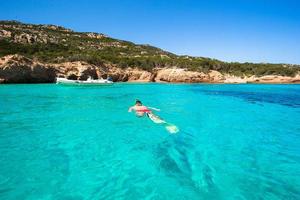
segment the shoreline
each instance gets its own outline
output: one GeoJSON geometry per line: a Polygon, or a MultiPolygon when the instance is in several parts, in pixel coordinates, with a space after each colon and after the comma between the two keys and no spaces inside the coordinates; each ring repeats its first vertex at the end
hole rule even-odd
{"type": "Polygon", "coordinates": [[[188,84],[195,83],[218,84],[300,84],[300,72],[293,76],[271,75],[258,76],[252,75],[245,76],[247,75],[238,76],[231,74],[225,74],[215,70],[210,70],[206,72],[195,71],[191,71],[185,68],[171,67],[155,68],[151,71],[147,71],[139,68],[123,68],[113,65],[95,65],[80,61],[57,63],[43,63],[17,54],[5,56],[0,58],[0,84],[17,83],[27,83],[31,84],[38,83],[55,83],[57,77],[62,77],[74,80],[85,80],[89,77],[96,79],[111,77],[114,82],[143,83],[163,83],[174,84],[183,83],[188,84]]]}
{"type": "MultiPolygon", "coordinates": [[[[278,82],[269,82],[265,83],[261,82],[239,83],[231,83],[211,82],[167,82],[147,82],[131,81],[123,82],[119,81],[121,82],[115,82],[112,84],[122,84],[135,85],[133,84],[140,85],[154,84],[171,85],[215,85],[300,85],[300,82],[289,83],[283,82],[284,83],[278,82]]],[[[0,87],[6,85],[64,85],[62,84],[58,84],[55,82],[45,82],[35,83],[30,82],[26,83],[0,83],[0,87]]],[[[86,86],[83,84],[79,85],[82,86],[86,86]]],[[[91,85],[94,86],[98,86],[96,85],[91,85]]]]}

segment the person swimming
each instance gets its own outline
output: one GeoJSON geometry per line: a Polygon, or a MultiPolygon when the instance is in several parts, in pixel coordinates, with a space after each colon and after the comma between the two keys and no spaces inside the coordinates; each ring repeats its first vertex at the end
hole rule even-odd
{"type": "Polygon", "coordinates": [[[144,116],[146,113],[148,117],[149,112],[150,113],[152,113],[152,110],[160,111],[160,109],[144,106],[140,100],[136,100],[135,103],[135,105],[129,108],[128,112],[132,112],[133,110],[135,111],[137,116],[140,117],[144,116]]]}
{"type": "Polygon", "coordinates": [[[136,116],[138,117],[142,117],[145,115],[152,121],[157,124],[160,124],[164,126],[169,133],[173,134],[179,132],[179,131],[178,127],[174,125],[167,122],[158,116],[153,113],[152,110],[159,111],[161,110],[156,108],[144,106],[140,100],[136,100],[135,105],[130,107],[128,111],[128,112],[132,112],[133,110],[136,112],[136,116]]]}

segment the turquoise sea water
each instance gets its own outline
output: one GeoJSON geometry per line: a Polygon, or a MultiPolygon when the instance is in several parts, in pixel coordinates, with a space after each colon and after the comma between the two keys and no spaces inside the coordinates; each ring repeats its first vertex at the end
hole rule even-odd
{"type": "Polygon", "coordinates": [[[198,84],[193,85],[183,84],[174,85],[164,84],[117,84],[105,87],[87,87],[61,86],[52,84],[36,85],[0,85],[0,199],[66,199],[70,200],[91,199],[179,199],[252,199],[300,199],[300,85],[220,85],[198,84]],[[155,112],[167,121],[177,125],[180,130],[178,134],[169,134],[164,127],[156,124],[146,118],[138,118],[126,111],[136,98],[141,99],[145,105],[160,108],[162,112],[155,112]]]}

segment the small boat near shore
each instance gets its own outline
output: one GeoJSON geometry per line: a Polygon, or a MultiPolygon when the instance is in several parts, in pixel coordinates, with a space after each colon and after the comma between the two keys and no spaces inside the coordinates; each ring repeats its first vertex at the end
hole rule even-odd
{"type": "Polygon", "coordinates": [[[113,81],[108,79],[93,79],[90,77],[86,80],[70,80],[66,78],[56,78],[56,84],[73,85],[112,85],[113,83],[113,81]]]}

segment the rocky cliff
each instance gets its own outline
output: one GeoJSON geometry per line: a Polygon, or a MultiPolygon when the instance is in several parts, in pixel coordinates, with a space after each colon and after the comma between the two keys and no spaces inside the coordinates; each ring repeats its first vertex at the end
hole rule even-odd
{"type": "Polygon", "coordinates": [[[15,55],[9,55],[0,58],[0,83],[51,83],[55,82],[56,77],[65,77],[69,79],[80,80],[86,80],[89,76],[95,79],[101,78],[112,77],[114,81],[126,82],[124,81],[133,82],[163,82],[186,83],[197,83],[201,82],[214,83],[300,83],[300,73],[293,77],[286,76],[270,75],[258,77],[254,76],[244,77],[239,77],[221,73],[212,69],[207,73],[191,71],[181,68],[154,68],[151,72],[136,68],[126,68],[122,69],[112,65],[95,65],[80,61],[57,63],[43,63],[17,54],[15,55]]]}
{"type": "Polygon", "coordinates": [[[4,57],[0,58],[0,83],[43,83],[52,82],[55,80],[56,74],[54,68],[48,66],[37,62],[34,62],[30,59],[23,57],[25,56],[13,55],[9,55],[4,57]]]}

